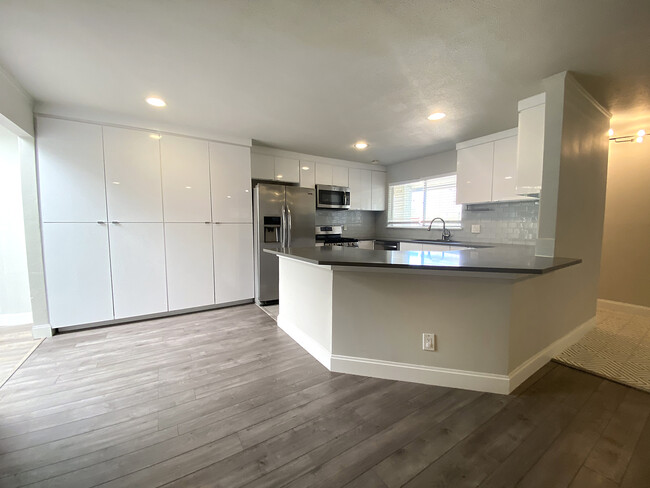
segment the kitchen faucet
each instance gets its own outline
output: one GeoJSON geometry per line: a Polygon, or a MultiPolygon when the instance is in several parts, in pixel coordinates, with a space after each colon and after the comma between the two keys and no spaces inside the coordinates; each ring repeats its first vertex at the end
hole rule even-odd
{"type": "Polygon", "coordinates": [[[444,219],[443,219],[439,217],[434,217],[431,221],[428,227],[427,231],[431,231],[431,228],[434,221],[439,220],[441,221],[443,225],[442,238],[443,241],[450,241],[452,236],[450,231],[446,229],[446,225],[444,219]]]}

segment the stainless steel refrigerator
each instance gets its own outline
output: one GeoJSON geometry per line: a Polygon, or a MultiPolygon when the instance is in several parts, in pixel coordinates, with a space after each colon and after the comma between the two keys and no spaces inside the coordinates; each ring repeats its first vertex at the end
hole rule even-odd
{"type": "Polygon", "coordinates": [[[264,249],[279,249],[283,247],[315,247],[315,190],[307,188],[259,183],[254,187],[254,215],[255,269],[255,297],[256,303],[263,305],[277,302],[279,297],[278,286],[278,256],[264,252],[264,249]]]}

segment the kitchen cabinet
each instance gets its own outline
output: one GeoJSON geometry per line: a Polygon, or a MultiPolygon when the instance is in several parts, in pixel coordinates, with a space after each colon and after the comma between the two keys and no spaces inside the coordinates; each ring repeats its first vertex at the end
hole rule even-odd
{"type": "Polygon", "coordinates": [[[386,173],[378,171],[371,171],[371,210],[380,211],[386,210],[386,173]]]}
{"type": "Polygon", "coordinates": [[[211,142],[209,146],[210,152],[210,168],[212,195],[212,222],[241,222],[248,223],[252,222],[252,206],[250,148],[234,145],[211,142]]]}
{"type": "Polygon", "coordinates": [[[159,134],[139,130],[110,127],[103,127],[104,143],[104,159],[106,179],[106,195],[108,206],[108,220],[123,222],[162,222],[162,205],[159,134]]]}
{"type": "Polygon", "coordinates": [[[213,229],[214,257],[215,299],[217,304],[250,299],[254,298],[253,255],[253,233],[252,224],[214,224],[213,229]]]}
{"type": "Polygon", "coordinates": [[[359,240],[358,245],[359,249],[364,249],[373,250],[374,248],[374,240],[359,240]]]}
{"type": "Polygon", "coordinates": [[[304,160],[300,160],[300,186],[307,188],[315,188],[315,163],[312,161],[304,160]]]}
{"type": "Polygon", "coordinates": [[[372,188],[371,171],[369,170],[350,168],[349,171],[349,184],[350,192],[351,210],[372,210],[372,188]]]}
{"type": "Polygon", "coordinates": [[[516,170],[518,140],[517,136],[512,136],[503,139],[495,140],[494,145],[492,188],[492,201],[496,202],[503,201],[513,201],[534,200],[534,198],[518,195],[516,189],[516,170]]]}
{"type": "Polygon", "coordinates": [[[275,158],[270,155],[255,153],[251,153],[251,171],[253,179],[272,181],[275,179],[275,158]]]}
{"type": "Polygon", "coordinates": [[[518,125],[518,144],[516,168],[516,193],[523,195],[539,195],[542,185],[542,179],[544,148],[545,118],[545,92],[519,102],[518,108],[519,112],[518,125]]]}
{"type": "Polygon", "coordinates": [[[113,307],[109,253],[108,224],[88,223],[44,223],[42,227],[43,249],[49,313],[51,327],[62,327],[113,320],[113,307]]]}
{"type": "Polygon", "coordinates": [[[213,246],[212,241],[212,223],[165,223],[165,251],[167,275],[167,289],[170,311],[214,304],[213,246]]]}
{"type": "Polygon", "coordinates": [[[422,244],[418,243],[411,242],[405,241],[401,241],[400,244],[400,251],[420,251],[424,250],[422,244]]]}
{"type": "Polygon", "coordinates": [[[299,183],[300,180],[299,169],[300,160],[288,158],[274,157],[274,172],[275,170],[274,179],[277,181],[281,181],[289,183],[299,183]]]}
{"type": "Polygon", "coordinates": [[[163,229],[163,223],[120,223],[110,225],[109,233],[110,239],[110,257],[112,272],[114,309],[116,319],[168,311],[165,266],[165,251],[163,229]]]}
{"type": "Polygon", "coordinates": [[[317,163],[315,169],[315,185],[333,185],[333,169],[332,165],[327,164],[323,163],[317,163]]]}
{"type": "Polygon", "coordinates": [[[43,117],[37,117],[37,146],[42,222],[88,222],[107,221],[102,140],[102,127],[97,125],[43,117]]]}
{"type": "Polygon", "coordinates": [[[168,222],[200,222],[211,221],[210,180],[210,166],[208,142],[190,138],[164,135],[160,141],[164,220],[168,222]]]}
{"type": "Polygon", "coordinates": [[[434,252],[440,252],[452,250],[452,247],[447,245],[441,244],[422,244],[422,249],[423,251],[434,252]]]}
{"type": "Polygon", "coordinates": [[[332,166],[332,182],[333,186],[345,187],[349,187],[349,170],[347,167],[337,166],[332,166]]]}
{"type": "Polygon", "coordinates": [[[463,203],[468,204],[473,203],[488,202],[492,200],[492,172],[493,166],[494,146],[493,142],[486,143],[460,149],[457,151],[457,188],[456,199],[458,204],[463,203]]]}

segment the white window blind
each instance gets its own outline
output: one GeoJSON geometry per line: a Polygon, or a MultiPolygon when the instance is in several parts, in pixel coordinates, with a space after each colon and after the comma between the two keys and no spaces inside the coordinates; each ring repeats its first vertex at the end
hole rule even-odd
{"type": "MultiPolygon", "coordinates": [[[[435,217],[442,217],[450,228],[460,228],[462,211],[462,205],[456,205],[456,175],[452,174],[413,182],[393,184],[389,185],[389,201],[388,226],[397,227],[428,227],[430,221],[435,217]]],[[[434,228],[442,227],[440,223],[436,221],[434,228]]]]}

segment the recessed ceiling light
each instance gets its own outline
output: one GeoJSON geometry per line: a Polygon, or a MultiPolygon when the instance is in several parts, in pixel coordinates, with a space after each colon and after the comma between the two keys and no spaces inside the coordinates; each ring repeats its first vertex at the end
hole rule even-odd
{"type": "Polygon", "coordinates": [[[446,115],[446,114],[441,112],[437,112],[432,114],[427,117],[429,121],[430,120],[439,120],[447,116],[446,115]]]}
{"type": "Polygon", "coordinates": [[[359,150],[363,150],[367,148],[368,147],[368,143],[361,141],[360,141],[356,143],[355,142],[354,147],[359,150]]]}
{"type": "Polygon", "coordinates": [[[646,131],[642,129],[637,132],[637,136],[642,137],[646,135],[646,131]]]}
{"type": "Polygon", "coordinates": [[[156,140],[160,140],[162,136],[158,134],[150,134],[149,137],[156,140]]]}
{"type": "Polygon", "coordinates": [[[305,171],[309,170],[311,168],[308,166],[302,166],[302,168],[301,169],[305,171]]]}
{"type": "Polygon", "coordinates": [[[167,103],[163,100],[159,98],[155,97],[148,97],[147,99],[146,97],[146,102],[151,105],[157,107],[165,107],[167,103]]]}
{"type": "Polygon", "coordinates": [[[608,133],[610,137],[614,135],[614,131],[611,127],[608,132],[608,133]]]}
{"type": "Polygon", "coordinates": [[[636,142],[638,143],[642,143],[644,139],[642,136],[640,136],[636,138],[636,142]]]}

